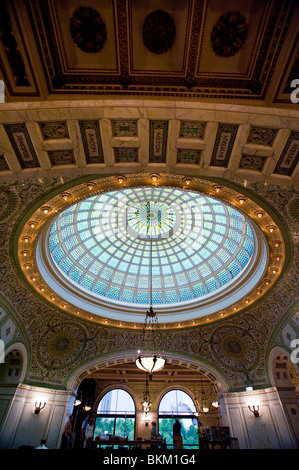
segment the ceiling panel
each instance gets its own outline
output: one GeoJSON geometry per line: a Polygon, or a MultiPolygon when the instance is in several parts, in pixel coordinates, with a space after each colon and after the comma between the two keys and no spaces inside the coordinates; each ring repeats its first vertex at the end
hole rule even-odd
{"type": "Polygon", "coordinates": [[[280,2],[269,0],[230,0],[226,2],[219,0],[150,0],[146,3],[135,0],[91,0],[84,7],[79,0],[13,0],[1,4],[2,35],[0,39],[0,63],[1,73],[6,86],[7,101],[24,98],[31,99],[46,99],[66,95],[72,99],[88,95],[151,96],[185,97],[213,100],[250,100],[254,103],[273,103],[291,106],[289,80],[296,75],[298,66],[296,38],[298,34],[299,5],[295,0],[284,0],[280,2]]]}

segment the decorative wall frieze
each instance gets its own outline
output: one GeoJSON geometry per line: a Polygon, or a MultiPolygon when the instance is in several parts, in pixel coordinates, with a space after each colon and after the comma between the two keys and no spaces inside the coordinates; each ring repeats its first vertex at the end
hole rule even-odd
{"type": "Polygon", "coordinates": [[[19,161],[19,163],[22,169],[39,167],[40,164],[38,159],[30,137],[25,123],[18,124],[7,124],[4,126],[12,146],[19,161]]]}

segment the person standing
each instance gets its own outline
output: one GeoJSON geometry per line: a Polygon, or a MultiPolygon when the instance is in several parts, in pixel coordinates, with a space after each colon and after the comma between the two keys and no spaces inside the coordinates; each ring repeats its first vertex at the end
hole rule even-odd
{"type": "Polygon", "coordinates": [[[85,434],[86,428],[89,422],[91,416],[88,413],[82,423],[81,430],[81,436],[79,448],[80,446],[80,448],[84,447],[85,441],[85,434]]]}
{"type": "Polygon", "coordinates": [[[94,424],[94,419],[92,418],[90,418],[85,430],[84,447],[84,448],[89,449],[91,449],[93,446],[93,442],[94,424]]]}
{"type": "MultiPolygon", "coordinates": [[[[151,436],[151,440],[156,440],[157,436],[157,433],[156,422],[152,422],[151,425],[152,423],[151,436]]],[[[157,447],[156,445],[152,443],[151,446],[151,448],[155,448],[157,447]]]]}
{"type": "Polygon", "coordinates": [[[181,429],[181,425],[178,418],[176,418],[173,427],[173,438],[174,448],[177,449],[181,449],[182,447],[182,442],[181,429]]]}
{"type": "Polygon", "coordinates": [[[36,446],[36,449],[48,449],[45,444],[46,444],[46,439],[44,438],[42,438],[40,442],[40,444],[37,448],[36,446]]]}
{"type": "Polygon", "coordinates": [[[152,422],[151,425],[152,423],[151,438],[152,439],[156,439],[157,435],[157,433],[156,422],[152,422]]]}
{"type": "Polygon", "coordinates": [[[68,449],[70,448],[72,432],[72,429],[73,415],[70,415],[68,420],[65,425],[63,434],[62,435],[61,449],[68,449]]]}
{"type": "Polygon", "coordinates": [[[207,438],[205,434],[204,429],[201,422],[199,420],[198,422],[198,426],[197,431],[199,442],[199,449],[209,449],[209,446],[207,438]]]}

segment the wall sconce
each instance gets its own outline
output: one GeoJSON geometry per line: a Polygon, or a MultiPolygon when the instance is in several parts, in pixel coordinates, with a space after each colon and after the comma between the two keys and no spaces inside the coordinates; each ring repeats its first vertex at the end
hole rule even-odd
{"type": "Polygon", "coordinates": [[[248,405],[248,409],[253,413],[255,417],[259,417],[259,405],[258,405],[250,404],[252,405],[248,405]]]}
{"type": "Polygon", "coordinates": [[[220,403],[218,401],[214,401],[213,400],[212,405],[214,408],[219,408],[220,407],[220,403]]]}
{"type": "Polygon", "coordinates": [[[33,229],[37,226],[37,222],[33,221],[29,221],[28,224],[28,226],[32,229],[33,229]]]}
{"type": "Polygon", "coordinates": [[[44,402],[43,406],[41,401],[40,403],[39,401],[39,406],[37,402],[35,402],[35,414],[39,414],[42,409],[46,406],[46,402],[44,402]]]}
{"type": "Polygon", "coordinates": [[[258,210],[255,212],[255,215],[259,218],[263,217],[264,213],[265,215],[264,211],[258,210]]]}

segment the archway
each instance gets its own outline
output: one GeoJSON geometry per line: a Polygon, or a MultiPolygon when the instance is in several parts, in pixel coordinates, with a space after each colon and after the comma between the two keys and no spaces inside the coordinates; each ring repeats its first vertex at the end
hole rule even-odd
{"type": "MultiPolygon", "coordinates": [[[[100,404],[105,396],[114,390],[121,390],[123,394],[130,394],[135,405],[136,414],[134,431],[128,436],[131,440],[141,438],[148,439],[151,433],[150,421],[157,422],[159,433],[159,407],[161,400],[166,393],[179,388],[182,392],[187,394],[196,405],[193,410],[192,418],[197,422],[196,412],[201,407],[201,396],[203,389],[210,402],[210,408],[208,413],[202,413],[201,421],[203,425],[207,426],[211,425],[218,426],[222,424],[220,408],[213,408],[212,403],[218,400],[218,395],[222,393],[225,382],[218,372],[206,365],[186,358],[169,357],[164,369],[153,374],[152,379],[149,383],[149,388],[152,406],[148,414],[144,414],[141,403],[146,381],[146,374],[135,366],[135,357],[127,355],[127,357],[106,357],[104,362],[97,362],[93,359],[92,364],[85,365],[70,378],[69,383],[75,386],[79,395],[83,383],[89,382],[94,391],[91,408],[84,412],[85,398],[81,396],[82,402],[78,407],[74,406],[73,414],[77,417],[78,422],[82,422],[87,414],[97,417],[100,404]]],[[[96,425],[96,431],[105,431],[109,434],[118,430],[116,419],[117,414],[115,410],[111,410],[115,416],[110,417],[111,427],[108,423],[105,430],[96,425]]],[[[123,410],[122,422],[127,418],[128,413],[123,410]]],[[[171,448],[173,444],[170,440],[167,444],[171,448]]],[[[121,432],[119,437],[126,437],[121,432]]],[[[102,418],[108,418],[104,414],[102,418]]]]}
{"type": "Polygon", "coordinates": [[[5,362],[0,365],[0,383],[3,385],[8,385],[15,386],[22,382],[25,370],[26,357],[24,361],[23,351],[19,348],[14,345],[14,348],[7,352],[5,358],[5,362]]]}

